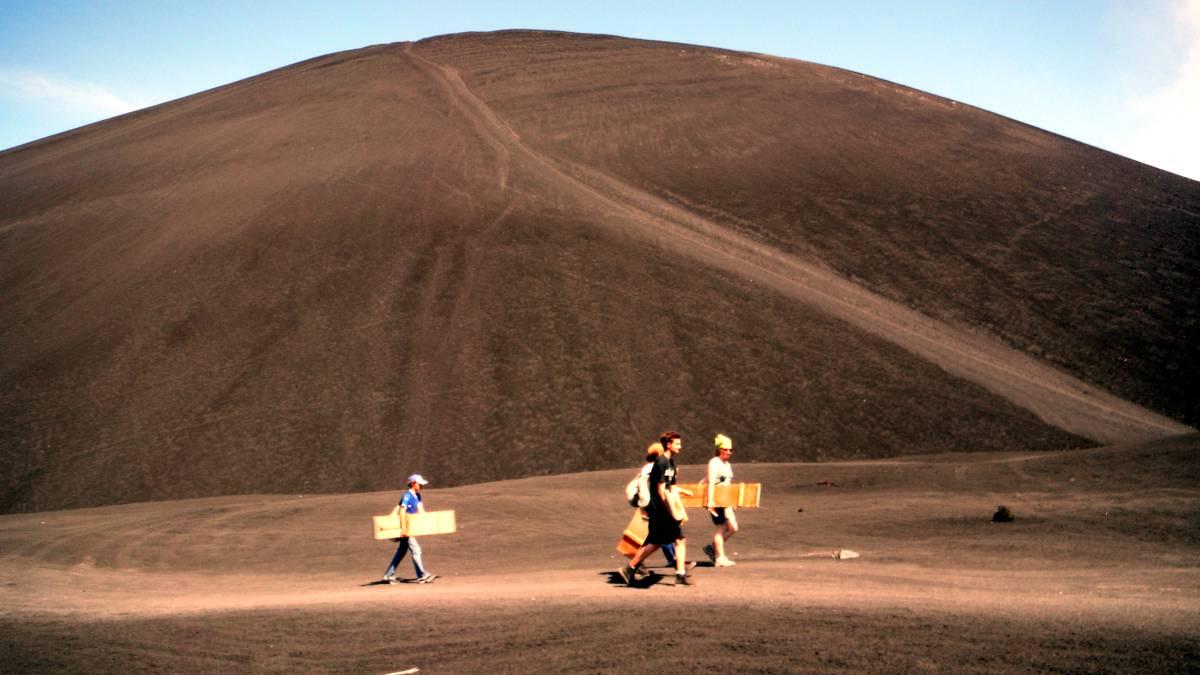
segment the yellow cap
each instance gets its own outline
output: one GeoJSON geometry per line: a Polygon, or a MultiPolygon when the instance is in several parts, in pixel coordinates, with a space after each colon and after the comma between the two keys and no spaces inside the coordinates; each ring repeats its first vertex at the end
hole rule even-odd
{"type": "Polygon", "coordinates": [[[714,439],[715,447],[722,449],[732,449],[732,439],[722,434],[717,434],[714,439]]]}

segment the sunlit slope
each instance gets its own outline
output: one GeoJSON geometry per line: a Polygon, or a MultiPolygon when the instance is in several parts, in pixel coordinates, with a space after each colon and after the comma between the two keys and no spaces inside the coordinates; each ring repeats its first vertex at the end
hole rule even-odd
{"type": "Polygon", "coordinates": [[[1194,290],[1200,282],[1200,184],[966,105],[856,73],[793,60],[667,43],[635,42],[618,38],[517,32],[438,38],[419,43],[417,52],[455,67],[472,90],[537,151],[619,179],[772,247],[820,262],[873,290],[936,318],[967,325],[1117,394],[1195,426],[1200,410],[1188,389],[1199,373],[1196,335],[1200,310],[1194,290]]]}
{"type": "MultiPolygon", "coordinates": [[[[15,511],[250,492],[344,492],[390,488],[416,468],[443,485],[630,465],[647,440],[665,426],[680,428],[699,449],[716,429],[735,435],[743,461],[878,456],[962,449],[1063,448],[1091,442],[1039,411],[994,392],[987,374],[967,377],[900,343],[878,322],[856,322],[764,277],[737,273],[728,255],[704,254],[693,242],[735,241],[788,263],[835,270],[863,290],[921,289],[925,314],[980,328],[981,317],[959,311],[964,280],[934,284],[927,270],[977,269],[949,249],[932,250],[936,227],[915,228],[916,244],[898,244],[861,217],[813,215],[820,228],[791,217],[804,205],[779,187],[789,174],[814,200],[846,200],[846,209],[875,209],[869,180],[857,196],[812,181],[857,167],[870,176],[892,163],[899,183],[917,149],[880,145],[878,161],[779,160],[797,142],[792,99],[836,85],[804,72],[863,79],[801,63],[752,58],[773,67],[740,66],[725,52],[587,36],[509,33],[375,47],[326,56],[0,154],[0,509],[15,511]],[[781,103],[773,114],[748,114],[758,72],[795,73],[764,90],[781,103]],[[748,139],[777,123],[775,144],[733,140],[727,130],[740,115],[748,139]],[[896,247],[886,266],[846,266],[888,246],[896,247]],[[546,61],[570,66],[566,85],[542,71],[546,61]],[[626,82],[647,82],[636,96],[624,85],[602,91],[623,72],[626,82]],[[874,280],[874,274],[904,275],[909,286],[874,280]],[[751,74],[730,80],[713,77],[725,67],[751,74]],[[738,184],[758,189],[734,208],[738,184]],[[672,105],[692,112],[652,122],[672,105]],[[691,67],[692,79],[666,77],[691,67]]],[[[851,83],[844,82],[845,114],[824,141],[859,149],[862,119],[851,83]]],[[[869,117],[906,119],[946,107],[910,93],[869,117]]],[[[1156,339],[1170,359],[1193,348],[1133,316],[1130,338],[1156,339]]],[[[1036,297],[994,275],[983,274],[1022,316],[1040,312],[1036,297]]],[[[1185,187],[1194,203],[1196,186],[1104,154],[1130,175],[1185,187]]],[[[1074,145],[975,111],[970,114],[1052,144],[1074,145]]],[[[963,164],[1008,171],[987,152],[964,152],[963,164]]],[[[1170,389],[1131,368],[1128,375],[1180,407],[1170,389]]],[[[1120,392],[1120,381],[1099,377],[1087,383],[1120,392]]],[[[1088,298],[1064,296],[1055,300],[1065,312],[1088,298]]],[[[911,193],[939,218],[934,197],[911,193]]]]}

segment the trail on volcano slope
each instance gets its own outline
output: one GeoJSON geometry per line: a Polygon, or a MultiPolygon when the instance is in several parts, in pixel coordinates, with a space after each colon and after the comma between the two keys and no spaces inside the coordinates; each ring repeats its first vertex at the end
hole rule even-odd
{"type": "Polygon", "coordinates": [[[737,234],[716,223],[612,177],[568,160],[544,155],[525,145],[516,132],[468,88],[455,69],[417,55],[409,44],[404,54],[439,84],[455,108],[497,151],[497,160],[504,164],[520,161],[531,172],[589,205],[605,224],[721,270],[727,271],[810,305],[895,344],[1034,413],[1048,424],[1100,443],[1132,442],[1189,433],[1191,428],[1090,385],[984,335],[942,323],[852,283],[833,272],[737,234]]]}

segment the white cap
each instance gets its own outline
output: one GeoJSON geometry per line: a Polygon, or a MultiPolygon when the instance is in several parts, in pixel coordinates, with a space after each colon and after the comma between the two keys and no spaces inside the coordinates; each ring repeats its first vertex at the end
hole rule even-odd
{"type": "Polygon", "coordinates": [[[423,486],[429,483],[419,474],[413,474],[408,477],[407,482],[410,483],[416,483],[423,486]]]}

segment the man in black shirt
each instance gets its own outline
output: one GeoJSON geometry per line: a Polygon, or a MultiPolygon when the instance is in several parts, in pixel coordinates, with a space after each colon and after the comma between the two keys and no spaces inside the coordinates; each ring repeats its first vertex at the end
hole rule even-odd
{"type": "MultiPolygon", "coordinates": [[[[686,570],[686,542],[682,530],[682,520],[671,507],[672,491],[676,482],[676,469],[674,458],[682,449],[682,438],[677,432],[667,432],[662,435],[661,441],[664,451],[657,459],[649,475],[650,501],[646,508],[649,521],[649,531],[644,543],[626,566],[619,571],[627,585],[632,583],[635,569],[643,560],[666,544],[675,544],[676,586],[694,585],[686,570]]],[[[677,511],[682,516],[682,507],[677,511]]]]}

